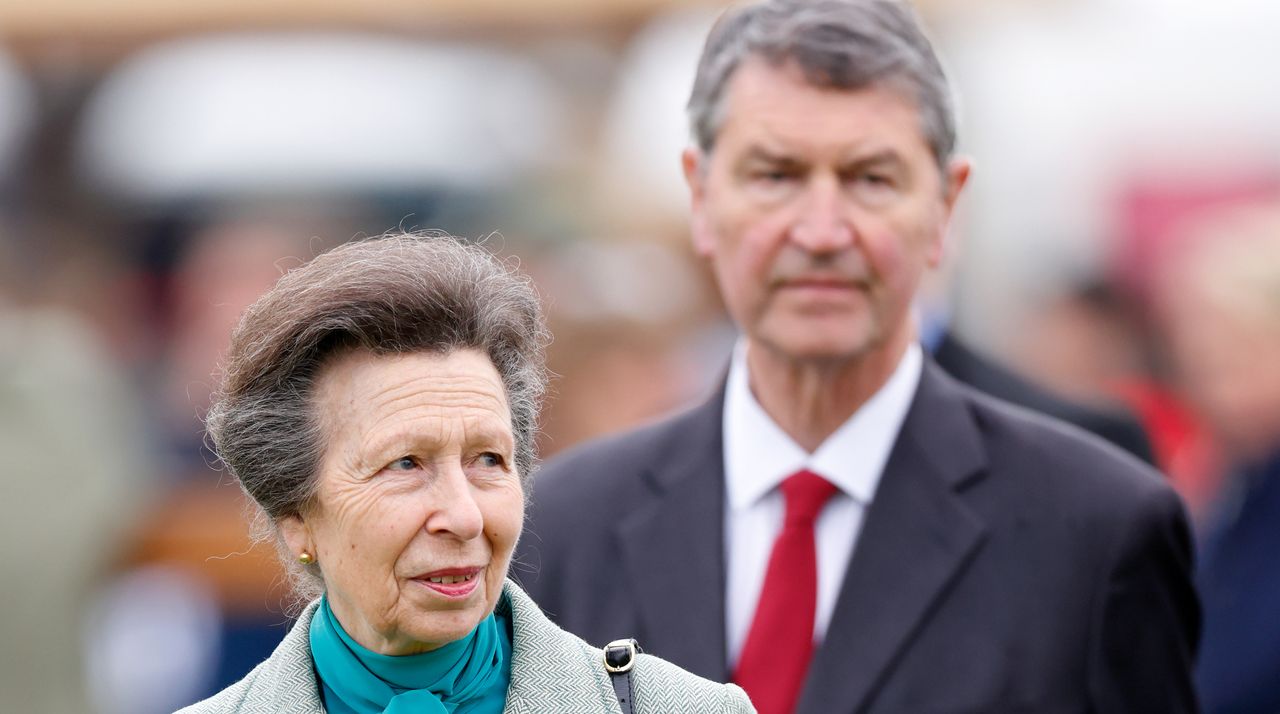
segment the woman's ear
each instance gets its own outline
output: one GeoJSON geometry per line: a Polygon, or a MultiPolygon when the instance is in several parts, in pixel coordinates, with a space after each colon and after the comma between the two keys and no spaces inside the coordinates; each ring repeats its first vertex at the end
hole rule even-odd
{"type": "Polygon", "coordinates": [[[296,558],[304,552],[309,553],[312,557],[316,556],[313,543],[309,529],[304,519],[299,515],[292,515],[281,519],[278,523],[279,530],[291,554],[296,558]]]}

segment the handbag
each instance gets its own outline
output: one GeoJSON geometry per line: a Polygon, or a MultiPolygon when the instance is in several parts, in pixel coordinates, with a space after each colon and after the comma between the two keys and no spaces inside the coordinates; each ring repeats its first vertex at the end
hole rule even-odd
{"type": "Polygon", "coordinates": [[[632,685],[630,677],[630,673],[635,663],[636,655],[643,652],[635,639],[620,639],[611,642],[603,648],[603,660],[604,666],[610,677],[617,698],[623,714],[633,714],[633,708],[632,685]]]}

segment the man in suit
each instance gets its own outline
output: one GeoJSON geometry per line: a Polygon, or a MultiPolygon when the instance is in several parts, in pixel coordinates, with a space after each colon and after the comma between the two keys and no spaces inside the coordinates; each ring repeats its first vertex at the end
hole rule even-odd
{"type": "Polygon", "coordinates": [[[551,617],[592,642],[635,635],[647,649],[701,675],[742,684],[762,714],[856,712],[1188,712],[1196,709],[1189,673],[1198,635],[1199,611],[1191,583],[1190,540],[1182,504],[1156,472],[1078,430],[982,395],[946,376],[920,350],[910,307],[923,273],[938,262],[951,213],[969,174],[969,163],[954,155],[954,120],[943,70],[908,7],[893,0],[774,0],[729,11],[712,30],[701,60],[689,107],[697,146],[682,156],[692,198],[694,246],[710,262],[730,314],[743,332],[724,383],[707,403],[650,427],[583,446],[548,465],[537,479],[520,559],[528,573],[520,578],[551,617]]]}

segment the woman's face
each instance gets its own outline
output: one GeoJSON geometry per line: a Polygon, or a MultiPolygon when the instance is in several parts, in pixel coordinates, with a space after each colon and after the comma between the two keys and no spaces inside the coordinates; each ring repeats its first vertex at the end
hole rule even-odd
{"type": "Polygon", "coordinates": [[[325,366],[317,382],[314,403],[327,443],[319,466],[317,498],[308,513],[282,521],[282,532],[293,554],[311,552],[322,575],[331,608],[344,628],[360,644],[379,653],[398,655],[427,651],[463,637],[495,608],[523,521],[523,494],[515,463],[511,416],[501,379],[487,356],[473,349],[442,355],[427,353],[381,356],[362,351],[344,354],[325,366]]]}

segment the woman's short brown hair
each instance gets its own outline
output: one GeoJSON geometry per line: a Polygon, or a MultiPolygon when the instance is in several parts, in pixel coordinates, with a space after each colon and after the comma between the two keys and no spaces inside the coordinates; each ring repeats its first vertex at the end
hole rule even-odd
{"type": "MultiPolygon", "coordinates": [[[[322,366],[336,354],[354,349],[386,354],[477,349],[488,355],[505,385],[516,445],[516,468],[526,484],[533,471],[538,412],[546,381],[544,358],[547,335],[537,296],[530,282],[483,248],[440,233],[398,233],[346,243],[287,273],[245,312],[236,328],[206,425],[216,454],[273,525],[283,518],[303,513],[316,492],[318,463],[327,444],[312,403],[313,386],[322,366]]],[[[295,583],[308,591],[320,584],[313,575],[295,583]]]]}

